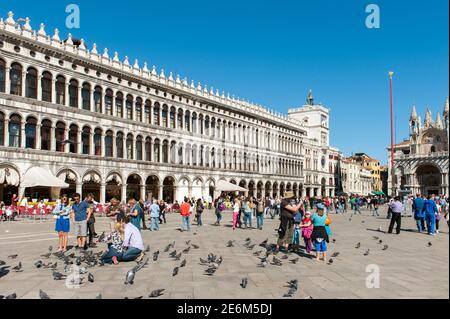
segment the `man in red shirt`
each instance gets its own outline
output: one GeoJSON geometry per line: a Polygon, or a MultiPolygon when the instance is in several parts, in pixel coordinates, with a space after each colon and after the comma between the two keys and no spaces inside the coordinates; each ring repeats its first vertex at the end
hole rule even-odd
{"type": "Polygon", "coordinates": [[[182,224],[181,231],[190,231],[190,212],[191,206],[189,203],[188,197],[187,199],[185,196],[184,201],[184,202],[180,207],[180,213],[182,217],[182,224]]]}

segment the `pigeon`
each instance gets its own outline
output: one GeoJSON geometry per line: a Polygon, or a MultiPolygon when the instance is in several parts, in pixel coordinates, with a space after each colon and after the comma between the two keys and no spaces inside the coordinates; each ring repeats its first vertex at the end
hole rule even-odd
{"type": "Polygon", "coordinates": [[[228,241],[227,246],[228,247],[234,247],[234,241],[230,241],[232,240],[228,241]]]}
{"type": "Polygon", "coordinates": [[[201,248],[197,245],[193,244],[192,245],[191,244],[192,248],[197,249],[201,248]]]}
{"type": "Polygon", "coordinates": [[[97,295],[95,299],[103,299],[102,296],[102,294],[98,294],[100,295],[97,295]]]}
{"type": "Polygon", "coordinates": [[[243,278],[241,282],[240,286],[245,289],[248,283],[248,279],[247,278],[243,278]]]}
{"type": "Polygon", "coordinates": [[[248,247],[249,250],[253,250],[256,245],[257,244],[253,244],[249,246],[248,247]]]}
{"type": "Polygon", "coordinates": [[[361,243],[359,242],[358,242],[355,247],[357,249],[359,249],[361,247],[361,243]]]}
{"type": "Polygon", "coordinates": [[[155,263],[158,259],[160,251],[159,250],[153,254],[153,261],[155,261],[155,263]]]}
{"type": "Polygon", "coordinates": [[[10,259],[15,259],[19,256],[16,254],[15,255],[11,255],[7,257],[10,259]]]}
{"type": "Polygon", "coordinates": [[[22,267],[22,263],[20,261],[19,263],[16,267],[12,268],[15,272],[21,272],[23,271],[22,267]]]}
{"type": "Polygon", "coordinates": [[[46,258],[46,259],[50,258],[50,257],[52,253],[50,251],[49,253],[41,255],[41,257],[46,258]]]}
{"type": "Polygon", "coordinates": [[[135,274],[136,274],[134,267],[133,269],[129,270],[126,275],[125,285],[133,285],[134,283],[135,274]]]}
{"type": "Polygon", "coordinates": [[[79,266],[81,265],[81,257],[78,257],[76,260],[76,265],[79,266]]]}
{"type": "Polygon", "coordinates": [[[92,273],[89,273],[88,276],[88,281],[92,283],[94,283],[94,277],[92,273]]]}
{"type": "Polygon", "coordinates": [[[210,261],[205,260],[201,258],[199,259],[201,264],[208,264],[209,262],[210,261]]]}
{"type": "Polygon", "coordinates": [[[336,243],[336,239],[332,239],[332,243],[336,243]]]}
{"type": "Polygon", "coordinates": [[[47,293],[43,292],[45,291],[40,290],[39,293],[40,300],[41,299],[50,299],[50,298],[47,293]]]}
{"type": "Polygon", "coordinates": [[[145,252],[150,252],[151,248],[150,249],[150,245],[148,245],[145,250],[145,252]]]}
{"type": "Polygon", "coordinates": [[[181,262],[180,267],[180,268],[185,267],[187,263],[186,259],[185,259],[181,262]]]}
{"type": "Polygon", "coordinates": [[[208,262],[215,262],[217,257],[217,256],[211,253],[208,255],[208,262]]]}
{"type": "Polygon", "coordinates": [[[211,276],[217,271],[217,268],[215,267],[211,267],[206,270],[205,271],[206,275],[211,276]]]}
{"type": "Polygon", "coordinates": [[[289,256],[288,255],[284,255],[280,258],[283,260],[285,260],[289,258],[289,256]]]}
{"type": "Polygon", "coordinates": [[[174,248],[175,246],[175,241],[174,241],[169,244],[171,248],[174,248]]]}
{"type": "Polygon", "coordinates": [[[59,272],[55,271],[52,272],[53,278],[56,281],[66,279],[67,276],[59,272]]]}
{"type": "Polygon", "coordinates": [[[219,266],[221,264],[223,260],[222,256],[220,256],[216,261],[216,262],[219,266]]]}
{"type": "Polygon", "coordinates": [[[172,252],[169,254],[169,258],[170,257],[174,258],[177,254],[177,251],[176,250],[172,252]]]}
{"type": "Polygon", "coordinates": [[[70,280],[70,282],[72,285],[79,286],[83,284],[84,279],[81,277],[76,277],[76,276],[70,280]]]}
{"type": "Polygon", "coordinates": [[[375,240],[379,240],[380,238],[377,236],[376,236],[371,237],[375,240]]]}
{"type": "Polygon", "coordinates": [[[187,248],[182,251],[184,254],[188,254],[190,250],[191,247],[189,247],[187,248]]]}
{"type": "Polygon", "coordinates": [[[166,246],[166,248],[164,250],[164,252],[168,252],[170,250],[171,246],[172,245],[170,245],[166,246]]]}
{"type": "Polygon", "coordinates": [[[428,247],[431,247],[432,245],[432,243],[430,242],[428,242],[428,247]]]}
{"type": "Polygon", "coordinates": [[[384,246],[382,250],[384,251],[388,249],[389,248],[388,245],[384,245],[384,246]]]}
{"type": "Polygon", "coordinates": [[[382,231],[382,227],[380,225],[379,228],[378,227],[377,231],[380,232],[382,231]]]}
{"type": "Polygon", "coordinates": [[[5,262],[1,260],[0,261],[0,266],[2,266],[6,265],[6,262],[5,262]]]}
{"type": "Polygon", "coordinates": [[[366,249],[368,250],[364,253],[364,256],[368,256],[370,252],[370,249],[366,249]]]}
{"type": "Polygon", "coordinates": [[[191,241],[192,240],[188,240],[188,242],[187,240],[185,244],[187,245],[190,245],[191,241]]]}
{"type": "Polygon", "coordinates": [[[293,264],[296,264],[299,260],[298,256],[297,258],[295,258],[289,261],[293,264]]]}
{"type": "Polygon", "coordinates": [[[282,264],[281,260],[280,260],[274,256],[273,257],[272,264],[278,266],[282,266],[282,264]]]}
{"type": "Polygon", "coordinates": [[[332,257],[335,258],[339,256],[341,254],[338,252],[336,252],[332,254],[332,257]]]}
{"type": "Polygon", "coordinates": [[[99,241],[99,243],[104,241],[106,236],[104,231],[99,237],[97,241],[98,243],[99,241]]]}
{"type": "Polygon", "coordinates": [[[181,259],[182,253],[181,251],[179,254],[174,257],[176,259],[174,260],[178,260],[177,261],[181,259]]]}
{"type": "Polygon", "coordinates": [[[267,264],[267,261],[261,261],[261,262],[257,264],[257,267],[263,268],[267,266],[268,262],[267,264]]]}
{"type": "Polygon", "coordinates": [[[173,277],[177,275],[179,271],[179,267],[175,267],[173,270],[172,277],[173,275],[173,277]]]}
{"type": "Polygon", "coordinates": [[[17,295],[18,294],[14,293],[12,294],[11,294],[7,296],[4,297],[4,299],[11,300],[17,299],[17,295]]]}
{"type": "Polygon", "coordinates": [[[293,296],[297,291],[298,290],[294,288],[290,288],[288,292],[288,293],[283,296],[284,297],[288,298],[293,297],[293,296]]]}
{"type": "Polygon", "coordinates": [[[149,294],[149,298],[156,298],[162,296],[164,291],[166,290],[164,289],[159,289],[152,291],[150,295],[149,294]]]}
{"type": "Polygon", "coordinates": [[[43,262],[40,260],[36,262],[35,261],[34,266],[37,268],[42,268],[43,266],[43,262]]]}
{"type": "Polygon", "coordinates": [[[296,279],[292,280],[288,282],[287,283],[289,288],[294,288],[296,291],[298,288],[298,281],[299,280],[296,279]]]}
{"type": "Polygon", "coordinates": [[[334,261],[332,258],[328,261],[328,265],[332,265],[334,261]]]}
{"type": "Polygon", "coordinates": [[[253,256],[260,256],[262,252],[262,250],[258,251],[257,251],[253,253],[253,256]]]}
{"type": "Polygon", "coordinates": [[[50,245],[48,248],[48,250],[50,253],[53,249],[53,246],[50,245]]]}
{"type": "Polygon", "coordinates": [[[75,253],[73,252],[67,256],[70,258],[74,258],[75,257],[75,253]]]}
{"type": "Polygon", "coordinates": [[[261,247],[262,247],[266,248],[268,241],[268,239],[265,240],[258,245],[261,247]]]}
{"type": "Polygon", "coordinates": [[[135,272],[138,272],[139,271],[148,265],[149,261],[149,258],[146,258],[146,260],[144,262],[138,263],[138,265],[134,267],[135,272]]]}
{"type": "Polygon", "coordinates": [[[246,237],[245,242],[251,242],[251,238],[247,238],[246,237]]]}
{"type": "Polygon", "coordinates": [[[363,224],[366,222],[364,220],[360,222],[363,224]]]}

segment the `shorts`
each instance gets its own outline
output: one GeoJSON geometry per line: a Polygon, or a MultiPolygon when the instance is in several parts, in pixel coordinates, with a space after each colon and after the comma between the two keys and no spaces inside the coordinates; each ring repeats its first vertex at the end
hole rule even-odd
{"type": "Polygon", "coordinates": [[[75,237],[86,237],[87,235],[87,221],[85,220],[81,221],[75,221],[74,228],[75,228],[74,233],[75,231],[75,237]]]}
{"type": "Polygon", "coordinates": [[[327,245],[325,240],[323,239],[319,241],[320,240],[316,239],[314,245],[315,243],[315,248],[316,252],[326,252],[327,250],[327,245]]]}
{"type": "Polygon", "coordinates": [[[56,221],[55,227],[55,231],[59,233],[59,232],[68,233],[70,232],[70,219],[58,218],[56,221]]]}

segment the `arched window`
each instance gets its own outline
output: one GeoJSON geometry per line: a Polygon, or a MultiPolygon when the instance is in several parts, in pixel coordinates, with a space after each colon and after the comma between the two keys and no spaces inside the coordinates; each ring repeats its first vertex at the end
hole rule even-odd
{"type": "Polygon", "coordinates": [[[55,130],[56,150],[58,152],[64,152],[65,150],[65,143],[64,145],[65,137],[65,124],[61,122],[58,122],[56,125],[55,130]]]}
{"type": "Polygon", "coordinates": [[[197,114],[194,112],[192,115],[192,131],[193,133],[197,133],[197,114]]]}
{"type": "Polygon", "coordinates": [[[6,68],[6,64],[4,60],[2,59],[0,59],[0,92],[5,93],[5,84],[6,68]]]}
{"type": "Polygon", "coordinates": [[[101,87],[97,86],[94,91],[94,111],[98,113],[102,113],[102,108],[103,110],[102,104],[102,100],[103,92],[101,87]]]}
{"type": "Polygon", "coordinates": [[[212,147],[211,154],[211,167],[214,168],[216,167],[215,150],[214,147],[213,149],[212,147]]]}
{"type": "Polygon", "coordinates": [[[147,137],[145,143],[145,161],[150,161],[152,160],[151,155],[151,138],[149,137],[147,137]]]}
{"type": "Polygon", "coordinates": [[[116,114],[119,118],[123,118],[123,94],[120,92],[119,91],[116,95],[116,101],[115,99],[116,109],[116,114]]]}
{"type": "MultiPolygon", "coordinates": [[[[0,113],[0,145],[4,146],[5,136],[4,138],[5,122],[5,116],[1,111],[0,113]]],[[[1,63],[1,59],[0,61],[1,63]]]]}
{"type": "Polygon", "coordinates": [[[182,130],[183,128],[183,111],[184,110],[180,109],[179,108],[177,121],[178,123],[178,129],[182,130]]]}
{"type": "Polygon", "coordinates": [[[107,115],[113,115],[113,92],[111,89],[107,89],[105,95],[105,111],[107,115]]]}
{"type": "Polygon", "coordinates": [[[185,113],[185,121],[184,119],[185,126],[185,130],[188,132],[192,131],[191,130],[191,126],[190,113],[191,112],[187,111],[185,113]]]}
{"type": "Polygon", "coordinates": [[[200,166],[204,166],[204,146],[202,146],[204,145],[200,146],[200,152],[199,156],[200,162],[200,166]]]}
{"type": "Polygon", "coordinates": [[[133,118],[133,96],[129,95],[127,95],[126,102],[126,118],[130,120],[134,119],[133,118]]]}
{"type": "Polygon", "coordinates": [[[160,163],[160,141],[159,139],[155,139],[154,144],[154,152],[153,150],[154,156],[154,162],[159,163],[160,163]]]}
{"type": "Polygon", "coordinates": [[[73,79],[69,81],[69,106],[76,108],[78,108],[78,81],[73,79]]]}
{"type": "Polygon", "coordinates": [[[167,105],[163,105],[162,112],[162,126],[167,128],[168,126],[168,107],[167,105]]]}
{"type": "Polygon", "coordinates": [[[175,114],[176,112],[175,107],[171,107],[170,112],[170,127],[171,129],[175,129],[175,118],[176,114],[175,114]]]}
{"type": "Polygon", "coordinates": [[[88,127],[84,127],[82,131],[82,154],[89,155],[90,153],[90,141],[91,129],[88,127]]]}
{"type": "Polygon", "coordinates": [[[102,131],[100,128],[96,128],[94,132],[94,155],[99,156],[103,155],[102,154],[102,131]]]}
{"type": "Polygon", "coordinates": [[[41,124],[41,149],[44,150],[51,150],[51,130],[52,124],[50,120],[43,120],[41,124]]]}
{"type": "Polygon", "coordinates": [[[201,113],[199,116],[199,131],[201,132],[199,132],[202,136],[204,133],[203,119],[203,115],[201,113]]]}
{"type": "Polygon", "coordinates": [[[108,157],[113,157],[113,133],[112,131],[108,131],[106,132],[105,141],[105,156],[108,157]]]}
{"type": "Polygon", "coordinates": [[[136,100],[135,107],[136,121],[141,122],[143,121],[142,114],[142,108],[143,102],[142,98],[138,97],[136,100]]]}
{"type": "Polygon", "coordinates": [[[164,140],[162,147],[163,163],[168,163],[169,157],[169,142],[166,140],[164,140]]]}
{"type": "Polygon", "coordinates": [[[143,160],[143,140],[142,136],[138,136],[136,140],[136,160],[141,161],[143,160]]]}
{"type": "Polygon", "coordinates": [[[26,122],[25,129],[26,140],[25,143],[25,148],[34,149],[36,148],[36,132],[37,120],[33,117],[29,117],[26,122]]]}
{"type": "Polygon", "coordinates": [[[15,95],[21,95],[22,87],[22,74],[23,70],[21,65],[17,63],[13,63],[11,66],[10,73],[10,94],[15,95]]]}
{"type": "Polygon", "coordinates": [[[69,139],[70,143],[69,152],[74,154],[78,153],[78,126],[74,124],[72,124],[69,129],[69,139]]]}
{"type": "Polygon", "coordinates": [[[37,70],[33,68],[29,68],[27,72],[26,79],[26,97],[34,99],[37,99],[37,80],[38,82],[37,70]]]}
{"type": "Polygon", "coordinates": [[[9,146],[12,147],[22,147],[21,142],[21,118],[18,114],[14,114],[10,116],[9,129],[9,146]]]}
{"type": "Polygon", "coordinates": [[[211,136],[214,137],[215,137],[215,133],[216,121],[214,117],[213,119],[212,117],[210,126],[211,132],[211,136]]]}
{"type": "Polygon", "coordinates": [[[160,105],[157,101],[154,105],[153,111],[154,125],[160,126],[160,105]]]}
{"type": "Polygon", "coordinates": [[[151,102],[150,100],[146,100],[145,105],[145,118],[144,122],[147,124],[151,124],[151,102]]]}
{"type": "Polygon", "coordinates": [[[124,158],[124,151],[123,149],[124,137],[123,133],[119,132],[116,137],[116,157],[119,158],[124,158]]]}
{"type": "Polygon", "coordinates": [[[128,133],[126,143],[127,159],[132,160],[133,158],[134,153],[133,150],[133,135],[128,133]]]}
{"type": "Polygon", "coordinates": [[[82,108],[85,110],[91,110],[91,85],[88,83],[84,83],[82,86],[82,108]]]}
{"type": "Polygon", "coordinates": [[[62,76],[58,76],[56,79],[55,87],[56,93],[56,104],[65,105],[65,78],[62,76]]]}
{"type": "Polygon", "coordinates": [[[52,74],[48,72],[43,72],[41,80],[42,97],[42,101],[51,102],[52,102],[52,74]]]}

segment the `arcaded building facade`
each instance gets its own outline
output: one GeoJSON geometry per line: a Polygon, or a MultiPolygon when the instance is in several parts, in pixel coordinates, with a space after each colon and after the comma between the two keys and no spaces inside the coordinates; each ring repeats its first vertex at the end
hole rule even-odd
{"type": "MultiPolygon", "coordinates": [[[[83,40],[74,40],[70,34],[63,41],[57,29],[49,36],[42,23],[38,31],[32,29],[28,18],[24,24],[17,24],[11,12],[5,20],[0,20],[0,199],[8,201],[13,193],[24,193],[28,197],[49,198],[50,190],[43,188],[20,189],[28,170],[35,166],[43,167],[71,186],[61,192],[94,193],[99,202],[105,202],[114,197],[124,200],[131,197],[144,198],[150,195],[171,201],[180,200],[185,196],[200,197],[212,196],[217,182],[223,179],[247,188],[252,196],[283,195],[286,190],[293,190],[298,195],[334,195],[334,185],[328,169],[329,150],[328,139],[320,141],[310,136],[317,128],[295,117],[275,113],[261,106],[242,101],[201,84],[146,66],[141,67],[136,59],[132,64],[127,57],[120,61],[118,53],[110,54],[107,48],[100,52],[94,43],[89,50],[83,40]]],[[[307,108],[326,110],[323,106],[308,105],[307,108]]]]}

